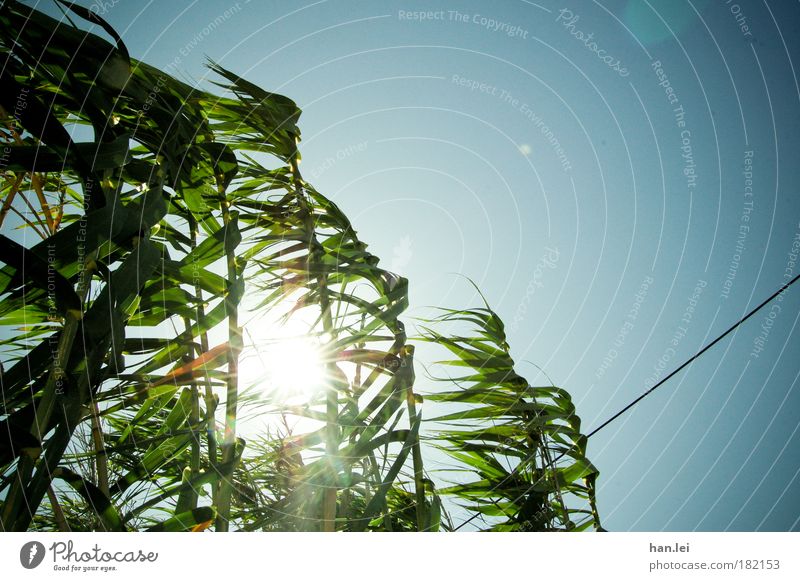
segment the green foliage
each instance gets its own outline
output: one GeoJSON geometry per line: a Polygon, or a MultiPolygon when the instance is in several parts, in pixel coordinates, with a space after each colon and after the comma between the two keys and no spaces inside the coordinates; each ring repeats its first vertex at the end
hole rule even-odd
{"type": "Polygon", "coordinates": [[[586,458],[587,438],[580,433],[580,422],[568,392],[553,386],[534,387],[516,373],[501,319],[485,303],[485,307],[459,311],[446,310],[426,327],[422,340],[440,345],[457,358],[439,362],[454,373],[438,379],[455,388],[429,395],[427,399],[448,404],[456,409],[429,420],[443,426],[431,436],[432,441],[458,463],[453,469],[461,480],[438,492],[458,497],[469,510],[485,517],[487,530],[508,531],[582,530],[592,526],[601,528],[595,502],[594,486],[598,471],[586,458]],[[466,329],[466,334],[447,335],[437,331],[439,327],[466,329]]]}
{"type": "Polygon", "coordinates": [[[213,62],[209,64],[223,95],[200,90],[131,57],[118,35],[99,16],[68,2],[61,2],[71,19],[99,25],[114,42],[9,0],[0,6],[0,49],[3,59],[0,98],[0,141],[10,152],[2,168],[2,222],[15,221],[40,242],[25,244],[19,234],[3,235],[0,251],[0,307],[3,407],[0,413],[0,517],[3,530],[49,529],[66,530],[446,530],[454,528],[441,500],[445,494],[464,501],[468,513],[488,516],[493,530],[575,530],[599,524],[594,506],[594,469],[585,457],[586,442],[568,395],[557,388],[531,387],[514,372],[499,319],[488,309],[449,312],[427,326],[423,341],[446,347],[458,358],[447,363],[468,371],[455,389],[427,396],[444,410],[433,426],[452,421],[459,426],[426,434],[415,386],[414,353],[401,318],[408,304],[408,281],[380,267],[343,212],[303,178],[299,170],[299,108],[288,98],[263,90],[213,62]],[[319,344],[325,371],[322,388],[300,403],[250,395],[239,374],[245,343],[243,321],[253,314],[308,321],[308,336],[319,344]],[[439,489],[422,463],[428,440],[442,448],[475,477],[439,489]],[[238,424],[246,407],[283,418],[286,426],[245,440],[238,424]],[[448,336],[433,328],[458,321],[477,326],[471,336],[448,336]],[[291,423],[299,418],[316,427],[298,433],[291,423]]]}

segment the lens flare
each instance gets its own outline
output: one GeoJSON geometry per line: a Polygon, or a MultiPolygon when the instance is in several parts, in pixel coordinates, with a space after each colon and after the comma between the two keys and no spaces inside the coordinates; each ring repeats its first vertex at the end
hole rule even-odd
{"type": "Polygon", "coordinates": [[[259,353],[263,366],[265,388],[287,395],[311,395],[323,388],[324,378],[324,369],[320,347],[313,339],[305,337],[286,338],[264,346],[259,353]]]}

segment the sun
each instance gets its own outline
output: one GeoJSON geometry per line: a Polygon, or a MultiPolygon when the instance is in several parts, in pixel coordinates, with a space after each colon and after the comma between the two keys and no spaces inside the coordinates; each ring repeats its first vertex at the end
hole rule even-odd
{"type": "Polygon", "coordinates": [[[260,359],[263,363],[264,380],[266,389],[287,395],[301,395],[310,396],[323,388],[324,378],[324,369],[319,343],[308,337],[290,337],[280,339],[271,344],[264,345],[259,350],[260,359]]]}
{"type": "Polygon", "coordinates": [[[245,387],[254,387],[273,398],[281,400],[300,398],[307,401],[324,389],[326,377],[321,338],[314,331],[311,324],[302,317],[291,318],[287,321],[277,321],[269,317],[264,317],[245,325],[244,348],[240,362],[239,374],[240,380],[245,387]]]}

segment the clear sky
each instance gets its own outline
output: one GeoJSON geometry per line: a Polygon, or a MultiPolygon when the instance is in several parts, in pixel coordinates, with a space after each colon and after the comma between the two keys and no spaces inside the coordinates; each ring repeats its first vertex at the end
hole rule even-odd
{"type": "MultiPolygon", "coordinates": [[[[800,51],[800,7],[794,1],[656,0],[445,2],[323,0],[296,2],[206,0],[145,3],[96,0],[93,8],[121,32],[133,56],[204,85],[206,56],[268,89],[289,96],[302,107],[303,175],[342,207],[373,252],[411,281],[412,314],[427,305],[476,306],[477,298],[458,273],[472,277],[507,324],[514,357],[543,367],[554,382],[572,392],[587,432],[661,378],[799,271],[800,219],[798,147],[800,96],[794,62],[800,51]]],[[[610,530],[796,530],[800,528],[800,413],[798,308],[800,291],[797,287],[589,442],[589,456],[599,468],[599,510],[610,530]]],[[[534,366],[521,363],[520,372],[539,383],[534,366]]]]}

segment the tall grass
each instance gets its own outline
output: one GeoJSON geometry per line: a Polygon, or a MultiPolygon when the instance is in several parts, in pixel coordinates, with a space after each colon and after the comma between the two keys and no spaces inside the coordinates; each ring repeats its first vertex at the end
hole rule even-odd
{"type": "Polygon", "coordinates": [[[594,502],[595,470],[585,457],[586,442],[567,393],[554,387],[532,387],[515,372],[498,316],[488,308],[449,312],[426,324],[416,344],[436,344],[456,357],[447,363],[467,373],[428,398],[424,410],[442,411],[424,422],[414,369],[414,350],[401,319],[408,304],[408,280],[383,269],[358,236],[343,211],[306,181],[299,171],[300,109],[289,98],[266,91],[211,62],[220,94],[200,90],[132,57],[116,32],[95,13],[62,0],[72,19],[100,25],[114,42],[10,0],[0,7],[2,183],[0,302],[3,407],[0,413],[0,514],[3,530],[354,530],[452,530],[454,517],[480,515],[481,528],[496,530],[577,530],[600,525],[594,502]],[[250,397],[240,378],[245,310],[310,321],[308,335],[320,345],[325,373],[321,387],[301,403],[261,398],[260,403],[285,418],[287,426],[244,439],[238,426],[250,397]],[[423,462],[436,446],[450,455],[459,474],[454,482],[423,462]],[[298,433],[289,418],[303,418],[316,427],[298,433]],[[447,331],[453,322],[472,325],[468,335],[447,331]],[[77,125],[90,141],[75,142],[69,129],[77,125]],[[448,516],[445,497],[463,505],[448,516]]]}

